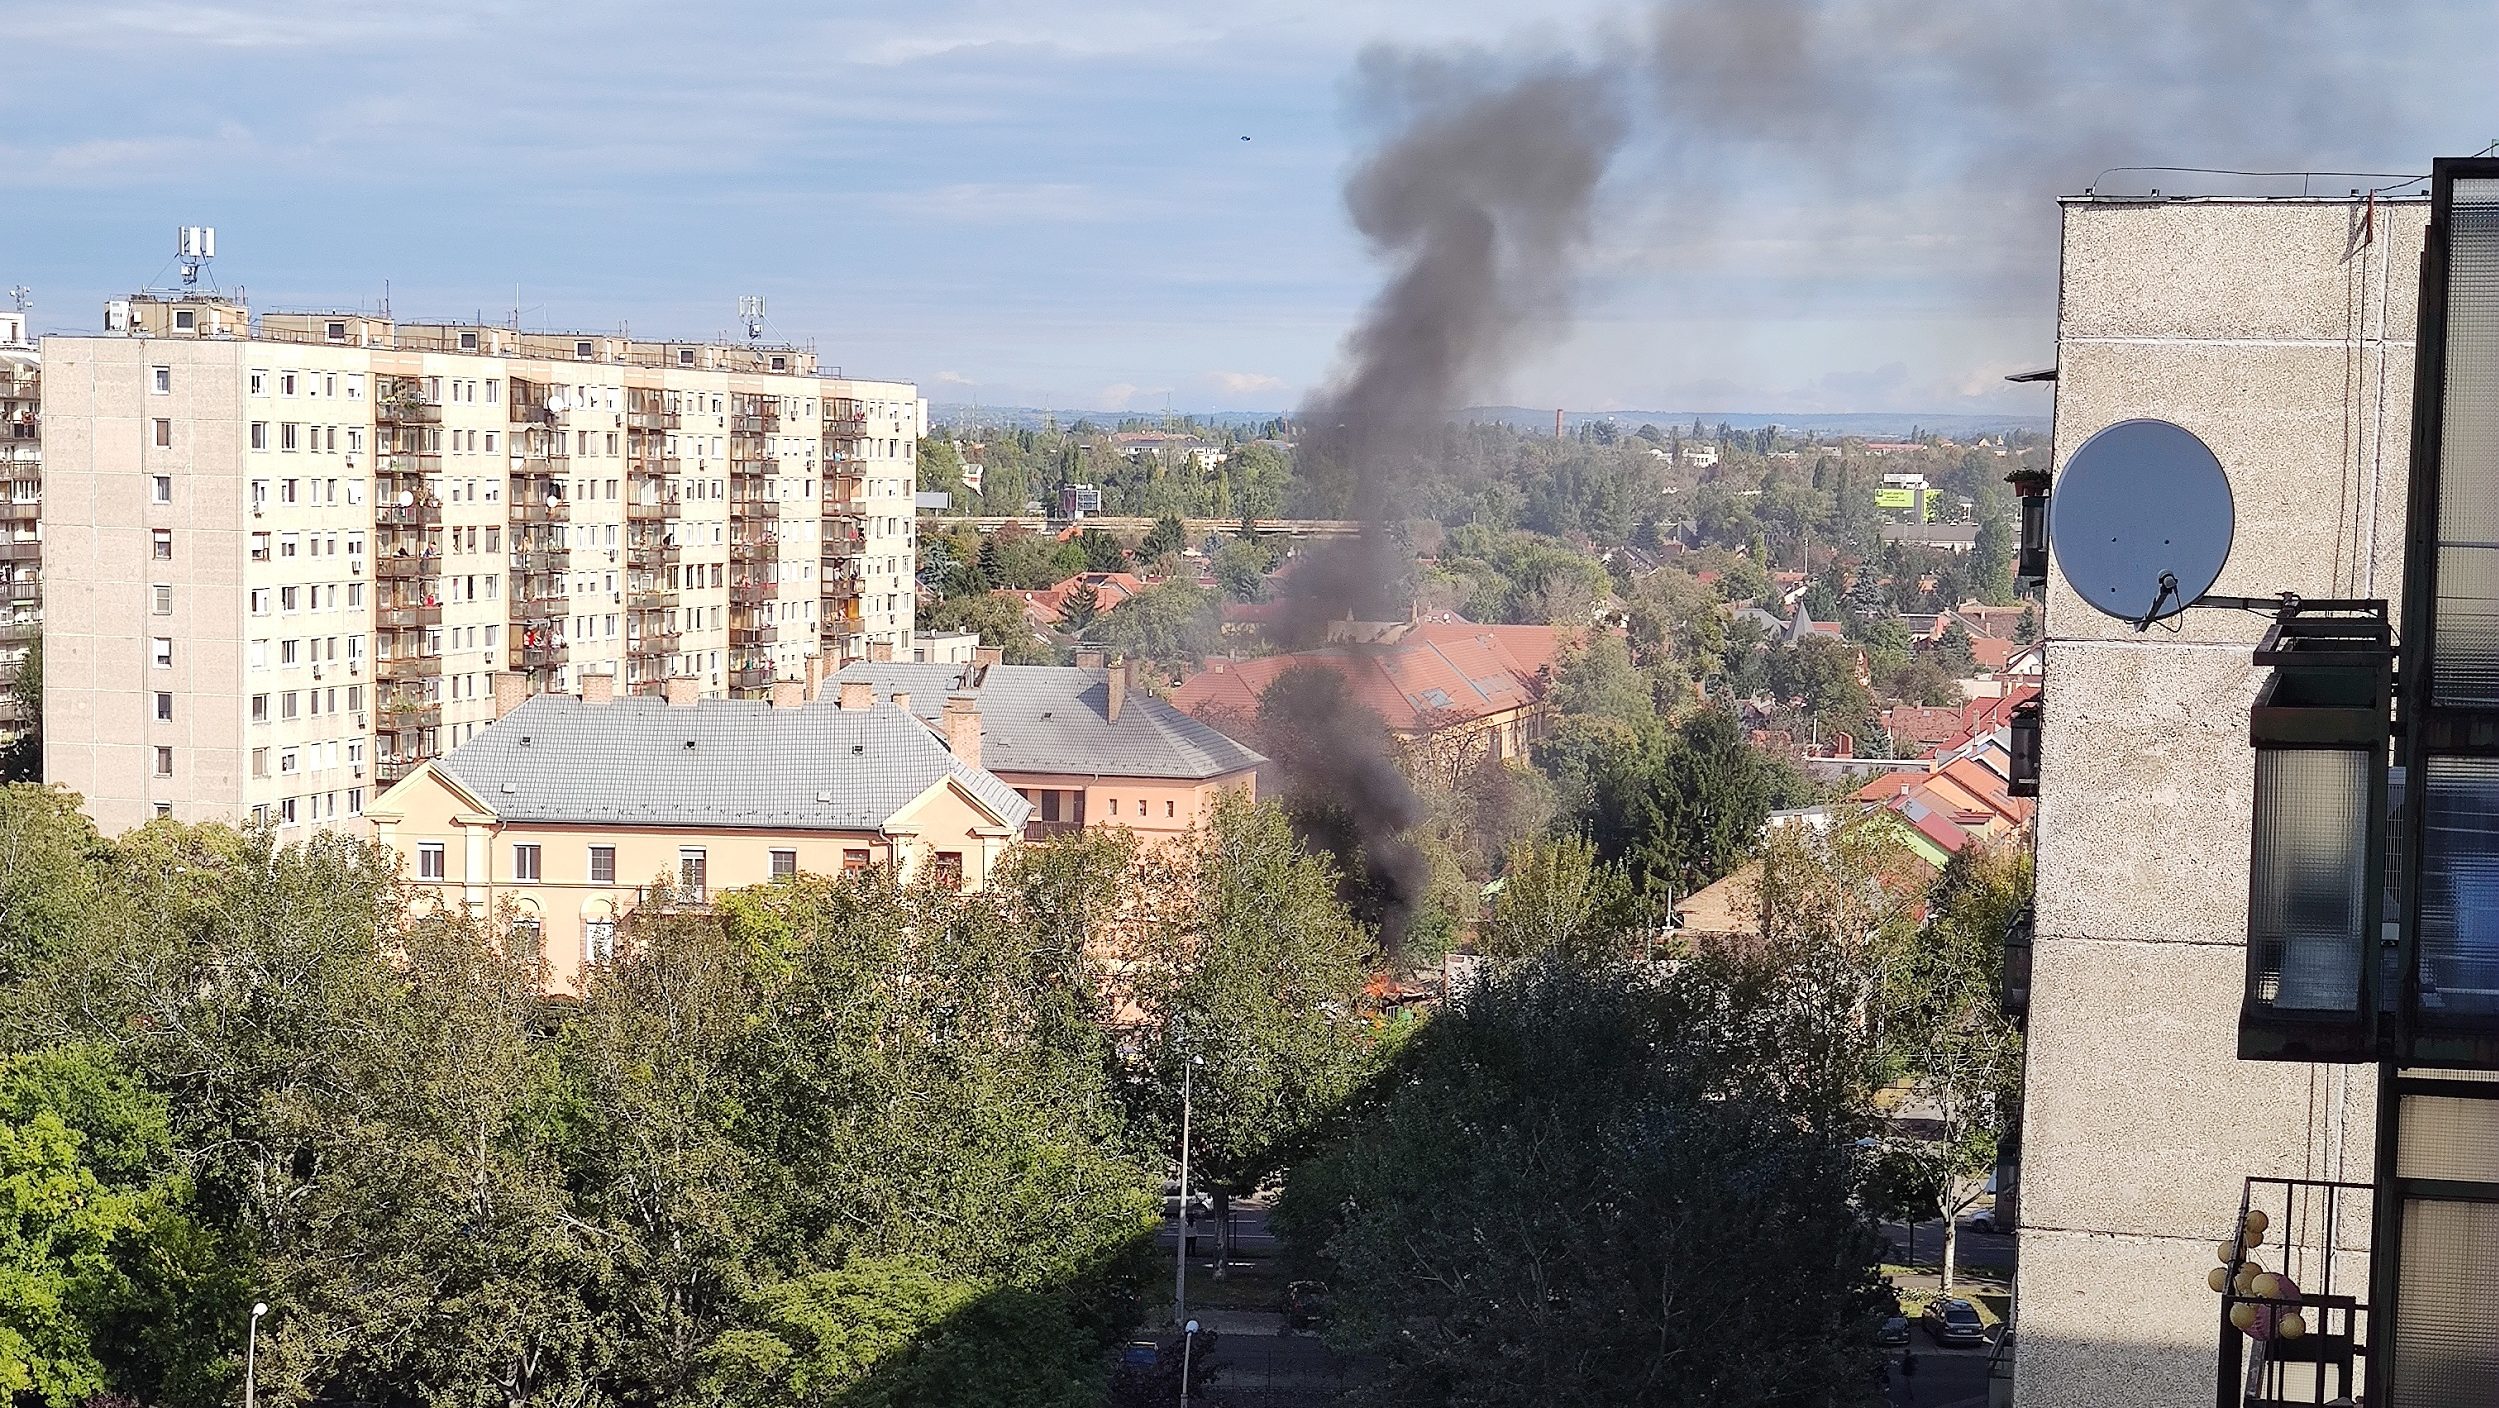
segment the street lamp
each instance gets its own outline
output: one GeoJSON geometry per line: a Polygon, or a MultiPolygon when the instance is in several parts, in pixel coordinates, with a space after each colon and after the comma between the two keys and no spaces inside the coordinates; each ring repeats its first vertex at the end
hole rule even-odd
{"type": "Polygon", "coordinates": [[[1199,1322],[1193,1319],[1186,1322],[1184,1330],[1184,1355],[1179,1398],[1180,1408],[1187,1408],[1190,1396],[1194,1336],[1200,1330],[1199,1322]]]}
{"type": "Polygon", "coordinates": [[[256,1389],[256,1343],[257,1325],[260,1319],[268,1313],[270,1308],[267,1303],[257,1301],[251,1306],[247,1330],[246,1374],[244,1388],[244,1408],[254,1408],[256,1389]]]}
{"type": "Polygon", "coordinates": [[[1186,1312],[1186,1283],[1190,1203],[1189,1174],[1190,1166],[1189,1151],[1192,1099],[1192,1080],[1194,1069],[1204,1064],[1202,1056],[1191,1055],[1183,1068],[1183,1118],[1180,1139],[1180,1163],[1178,1221],[1175,1231],[1176,1250],[1175,1321],[1184,1320],[1186,1312]]]}

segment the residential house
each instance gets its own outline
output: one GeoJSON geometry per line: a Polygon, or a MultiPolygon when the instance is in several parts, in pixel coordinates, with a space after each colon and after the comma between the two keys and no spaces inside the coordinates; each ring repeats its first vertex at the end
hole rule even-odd
{"type": "Polygon", "coordinates": [[[836,677],[939,725],[954,700],[972,700],[982,725],[982,763],[1034,808],[1023,832],[1031,839],[1089,827],[1124,826],[1152,837],[1192,831],[1225,790],[1255,791],[1255,769],[1266,760],[1212,726],[1139,687],[1133,664],[1106,667],[1099,652],[1080,652],[1076,667],[1006,665],[988,648],[969,665],[862,662],[847,667],[836,677]]]}
{"type": "Polygon", "coordinates": [[[615,697],[611,676],[586,676],[582,694],[524,697],[526,681],[497,676],[499,719],[378,796],[364,814],[419,889],[446,907],[508,917],[539,936],[551,991],[578,991],[585,966],[607,960],[622,926],[663,881],[678,903],[803,872],[829,874],[883,865],[969,889],[984,886],[999,855],[1022,834],[1032,805],[981,765],[981,724],[975,699],[948,699],[937,727],[905,708],[877,702],[864,680],[812,701],[800,681],[777,683],[766,700],[699,698],[690,679],[659,696],[615,697]]]}
{"type": "Polygon", "coordinates": [[[1572,627],[1483,625],[1456,620],[1424,620],[1402,623],[1373,638],[1250,660],[1213,660],[1173,691],[1172,702],[1197,717],[1217,723],[1255,717],[1264,690],[1286,671],[1308,666],[1342,675],[1353,698],[1378,714],[1402,743],[1462,741],[1503,759],[1521,757],[1550,730],[1551,706],[1548,695],[1558,654],[1580,637],[1572,627]]]}

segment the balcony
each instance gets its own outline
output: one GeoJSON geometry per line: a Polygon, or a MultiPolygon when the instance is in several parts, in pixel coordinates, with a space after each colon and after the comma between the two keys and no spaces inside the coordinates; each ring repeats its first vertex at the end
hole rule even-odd
{"type": "Polygon", "coordinates": [[[563,571],[569,569],[571,556],[570,548],[542,548],[534,547],[514,551],[510,558],[510,571],[517,576],[563,571]]]}
{"type": "Polygon", "coordinates": [[[627,592],[627,605],[630,610],[645,611],[664,609],[676,604],[677,594],[668,590],[654,587],[637,587],[627,592]]]}
{"type": "Polygon", "coordinates": [[[12,541],[0,541],[0,562],[15,563],[34,563],[40,561],[42,544],[40,540],[31,539],[12,541]]]}
{"type": "Polygon", "coordinates": [[[1081,821],[1047,821],[1036,819],[1027,822],[1023,835],[1025,840],[1036,842],[1048,840],[1055,837],[1079,834],[1084,829],[1081,821]]]}
{"type": "Polygon", "coordinates": [[[769,688],[774,679],[774,670],[769,666],[756,665],[731,670],[728,675],[729,688],[741,690],[760,690],[769,688]]]}
{"type": "Polygon", "coordinates": [[[428,759],[418,757],[397,758],[377,760],[374,765],[374,775],[378,785],[384,787],[393,785],[409,776],[428,759]]]}
{"type": "Polygon", "coordinates": [[[436,702],[409,704],[385,704],[377,716],[377,732],[386,735],[415,732],[440,727],[442,707],[436,702]]]}
{"type": "MultiPolygon", "coordinates": [[[[2336,1285],[2366,1289],[2369,1271],[2368,1247],[2374,1190],[2371,1185],[2299,1179],[2249,1178],[2241,1201],[2241,1227],[2262,1227],[2262,1238],[2215,1274],[2223,1282],[2216,1403],[2241,1408],[2285,1408],[2334,1402],[2378,1401],[2381,1384],[2366,1381],[2371,1367],[2386,1372],[2370,1358],[2368,1306],[2336,1285]]],[[[2486,1288],[2458,1287],[2457,1295],[2487,1294],[2486,1288]]]]}
{"type": "Polygon", "coordinates": [[[404,506],[395,504],[380,506],[375,509],[374,520],[377,526],[423,528],[438,527],[442,521],[442,509],[439,501],[428,501],[404,506]]]}
{"type": "Polygon", "coordinates": [[[661,656],[674,655],[681,650],[682,638],[678,633],[670,631],[655,631],[644,633],[629,642],[628,654],[640,656],[661,656]]]}
{"type": "Polygon", "coordinates": [[[678,564],[682,558],[682,550],[677,544],[653,541],[629,541],[626,550],[629,562],[639,567],[653,567],[678,564]]]}
{"type": "Polygon", "coordinates": [[[441,559],[438,552],[429,551],[424,553],[399,553],[376,556],[375,573],[377,580],[390,581],[409,581],[438,577],[441,572],[441,559]]]}
{"type": "Polygon", "coordinates": [[[681,428],[682,418],[680,412],[652,409],[633,409],[626,412],[626,423],[629,429],[649,431],[663,431],[681,428]]]}
{"type": "Polygon", "coordinates": [[[731,604],[743,606],[760,605],[777,599],[778,584],[766,581],[741,581],[732,583],[729,589],[731,604]]]}
{"type": "Polygon", "coordinates": [[[42,513],[41,499],[25,499],[11,498],[0,501],[0,521],[30,523],[39,521],[42,513]]]}
{"type": "Polygon", "coordinates": [[[569,659],[569,647],[560,643],[544,643],[523,646],[515,653],[514,658],[519,667],[525,670],[551,669],[567,663],[569,659]]]}
{"type": "Polygon", "coordinates": [[[751,627],[733,627],[730,632],[730,644],[734,647],[750,648],[777,643],[780,638],[778,625],[760,625],[751,627]]]}
{"type": "Polygon", "coordinates": [[[729,546],[729,559],[732,563],[749,564],[779,561],[779,543],[774,540],[752,540],[748,541],[733,541],[729,546]]]}
{"type": "Polygon", "coordinates": [[[636,502],[628,504],[626,514],[628,523],[663,522],[677,521],[682,515],[682,505],[674,499],[665,499],[655,502],[636,502]]]}
{"type": "Polygon", "coordinates": [[[381,445],[377,450],[376,473],[386,478],[397,476],[421,476],[439,474],[442,468],[442,456],[437,453],[392,449],[381,445]]]}
{"type": "Polygon", "coordinates": [[[377,628],[387,630],[401,630],[439,625],[442,618],[442,607],[438,604],[405,604],[377,606],[375,618],[377,628]]]}
{"type": "Polygon", "coordinates": [[[19,580],[5,583],[4,589],[0,589],[0,599],[12,604],[40,603],[42,599],[42,583],[38,580],[19,580]]]}
{"type": "Polygon", "coordinates": [[[443,663],[441,654],[423,654],[412,656],[398,656],[375,659],[374,666],[376,679],[385,683],[402,682],[437,676],[442,673],[443,663]]]}
{"type": "Polygon", "coordinates": [[[384,426],[415,426],[438,425],[442,419],[442,408],[440,404],[425,400],[419,393],[407,392],[388,396],[376,402],[375,411],[377,424],[384,426]]]}
{"type": "Polygon", "coordinates": [[[519,501],[511,506],[510,517],[513,522],[528,525],[542,525],[566,523],[570,520],[570,501],[558,498],[551,502],[541,501],[519,501]]]}

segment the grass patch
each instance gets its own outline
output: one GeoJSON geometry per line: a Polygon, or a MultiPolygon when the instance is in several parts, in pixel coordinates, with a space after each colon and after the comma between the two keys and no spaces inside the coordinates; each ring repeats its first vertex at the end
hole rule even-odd
{"type": "MultiPolygon", "coordinates": [[[[1881,1274],[1892,1283],[1904,1314],[1914,1322],[1930,1301],[1943,1294],[1932,1288],[1900,1285],[1902,1277],[1931,1277],[1933,1269],[1886,1263],[1880,1267],[1881,1274]]],[[[1983,1322],[1991,1326],[2001,1324],[2010,1302],[2009,1291],[1964,1279],[1950,1295],[1969,1301],[1977,1310],[1983,1322]]]]}

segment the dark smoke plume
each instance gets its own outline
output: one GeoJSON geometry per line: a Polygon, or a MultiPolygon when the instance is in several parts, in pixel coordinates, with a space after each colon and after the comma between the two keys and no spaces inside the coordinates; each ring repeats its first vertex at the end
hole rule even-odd
{"type": "MultiPolygon", "coordinates": [[[[1687,0],[1645,8],[1637,36],[1606,36],[1602,61],[1366,54],[1356,76],[1364,106],[1389,118],[1389,133],[1346,182],[1349,216],[1391,273],[1341,350],[1338,373],[1301,411],[1297,468],[1318,499],[1347,505],[1368,527],[1359,550],[1295,573],[1288,588],[1302,626],[1340,617],[1402,618],[1411,559],[1394,533],[1450,421],[1530,353],[1563,334],[1608,168],[1628,149],[1668,197],[1665,215],[1631,205],[1623,220],[1705,248],[1717,223],[1777,210],[1781,235],[1808,251],[1795,268],[1750,272],[1807,284],[1832,272],[1814,253],[1864,235],[1861,211],[1916,193],[1957,221],[1941,234],[1901,231],[1896,250],[1948,271],[1972,311],[2013,291],[2039,299],[2054,281],[2054,192],[2080,190],[2102,168],[2146,160],[2281,168],[2367,163],[2348,144],[2387,130],[2389,105],[2421,101],[2371,71],[2372,58],[2439,47],[2415,20],[2324,0],[1687,0]]],[[[1324,788],[1353,833],[1339,853],[1359,857],[1380,890],[1411,902],[1417,892],[1379,871],[1420,809],[1376,730],[1345,719],[1314,693],[1298,736],[1339,734],[1304,785],[1324,788]]]]}

